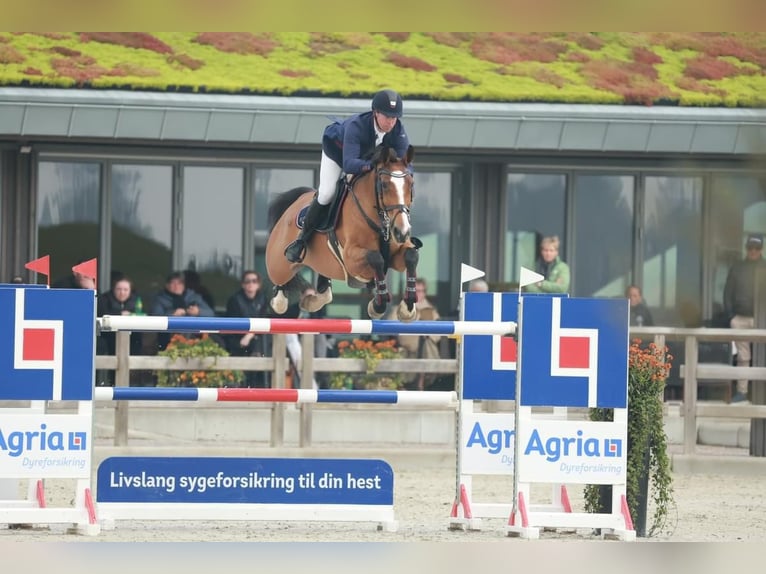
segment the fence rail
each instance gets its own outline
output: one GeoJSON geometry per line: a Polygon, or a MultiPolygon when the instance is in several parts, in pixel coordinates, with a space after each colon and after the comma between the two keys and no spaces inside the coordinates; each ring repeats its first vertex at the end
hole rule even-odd
{"type": "MultiPolygon", "coordinates": [[[[685,348],[685,362],[682,366],[684,431],[683,450],[685,454],[694,454],[697,442],[697,419],[707,417],[724,417],[738,419],[766,418],[766,367],[741,367],[723,364],[699,363],[699,342],[744,340],[766,344],[766,329],[693,329],[662,327],[635,327],[630,330],[631,337],[652,340],[663,347],[668,340],[683,340],[685,348]],[[699,381],[729,381],[742,378],[749,378],[753,387],[753,405],[727,405],[697,404],[697,386],[699,381]]],[[[271,372],[272,388],[286,388],[286,374],[288,367],[285,335],[273,334],[272,357],[222,357],[207,359],[173,359],[155,356],[137,356],[129,354],[129,331],[120,331],[116,333],[117,351],[115,356],[96,356],[96,369],[115,370],[115,386],[129,386],[130,370],[234,370],[271,372]]],[[[304,359],[298,367],[302,388],[311,388],[314,373],[334,372],[365,373],[367,368],[364,359],[333,358],[313,358],[314,342],[313,334],[303,334],[301,338],[304,359]]],[[[457,374],[459,365],[456,359],[383,359],[376,367],[375,373],[406,373],[457,374]]],[[[121,447],[128,444],[129,401],[115,401],[114,444],[121,447]]],[[[270,445],[281,446],[284,442],[284,404],[274,403],[271,408],[270,445]]],[[[311,445],[312,404],[300,404],[299,446],[311,445]]]]}

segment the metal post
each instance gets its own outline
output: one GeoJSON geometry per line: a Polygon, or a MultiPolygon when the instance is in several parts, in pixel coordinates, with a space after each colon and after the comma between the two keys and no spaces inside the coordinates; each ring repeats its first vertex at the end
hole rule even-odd
{"type": "MultiPolygon", "coordinates": [[[[285,388],[285,376],[288,364],[287,359],[286,338],[284,334],[274,334],[272,352],[274,360],[274,371],[272,381],[272,388],[285,388]]],[[[275,447],[283,446],[284,442],[284,416],[285,408],[284,403],[272,403],[270,442],[270,446],[275,447]]]]}
{"type": "MultiPolygon", "coordinates": [[[[301,345],[302,349],[301,356],[302,360],[300,370],[300,389],[309,389],[313,388],[314,371],[315,339],[315,335],[307,333],[301,334],[301,345]]],[[[299,447],[305,447],[310,446],[312,441],[312,405],[307,403],[301,403],[300,410],[299,447]]]]}
{"type": "Polygon", "coordinates": [[[688,455],[695,454],[697,441],[696,407],[697,399],[697,376],[698,354],[698,341],[696,336],[689,335],[685,339],[685,360],[683,386],[684,439],[684,454],[688,455]]]}
{"type": "MultiPolygon", "coordinates": [[[[115,387],[128,387],[130,378],[130,366],[129,361],[131,332],[127,331],[120,331],[116,333],[116,350],[117,366],[115,374],[115,387]]],[[[128,422],[129,406],[128,401],[116,401],[114,419],[114,446],[127,446],[128,442],[128,422]]]]}
{"type": "MultiPolygon", "coordinates": [[[[760,268],[756,274],[756,283],[754,291],[754,326],[757,330],[766,328],[766,268],[760,268]]],[[[760,418],[751,419],[749,455],[762,457],[766,456],[766,419],[760,418]]],[[[750,380],[752,404],[766,405],[766,380],[750,380]]],[[[752,367],[766,367],[766,343],[752,343],[752,367]]]]}

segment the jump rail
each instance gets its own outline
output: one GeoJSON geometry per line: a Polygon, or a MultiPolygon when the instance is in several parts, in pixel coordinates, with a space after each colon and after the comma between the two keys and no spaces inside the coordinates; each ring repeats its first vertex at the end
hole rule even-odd
{"type": "Polygon", "coordinates": [[[453,391],[405,391],[383,390],[269,389],[243,388],[183,388],[143,387],[97,387],[94,391],[94,399],[108,401],[130,400],[139,401],[187,401],[208,403],[215,402],[274,402],[303,404],[326,403],[355,403],[388,404],[457,408],[457,393],[453,391]]]}
{"type": "Polygon", "coordinates": [[[96,320],[101,331],[147,331],[241,333],[245,332],[295,334],[308,333],[339,334],[424,335],[512,335],[516,332],[516,322],[468,321],[422,321],[404,322],[388,320],[312,319],[286,319],[211,317],[110,316],[106,315],[96,320]]]}

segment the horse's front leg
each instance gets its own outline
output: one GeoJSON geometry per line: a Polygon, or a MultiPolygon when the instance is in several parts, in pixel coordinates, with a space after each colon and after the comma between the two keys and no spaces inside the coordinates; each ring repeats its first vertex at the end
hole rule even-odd
{"type": "Polygon", "coordinates": [[[404,253],[404,259],[406,271],[406,284],[404,297],[400,303],[398,309],[397,314],[400,321],[411,321],[416,318],[417,312],[415,305],[417,300],[416,287],[416,271],[419,258],[419,251],[415,248],[407,248],[404,253]]]}
{"type": "Polygon", "coordinates": [[[374,275],[373,297],[368,304],[368,313],[371,318],[376,319],[380,319],[385,313],[387,306],[391,299],[386,280],[385,269],[385,262],[380,252],[371,250],[367,252],[366,260],[369,266],[373,269],[374,275]]]}

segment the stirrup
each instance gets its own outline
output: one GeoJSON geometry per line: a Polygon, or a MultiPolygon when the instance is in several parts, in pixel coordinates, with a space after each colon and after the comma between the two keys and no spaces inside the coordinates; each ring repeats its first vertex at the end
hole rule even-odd
{"type": "Polygon", "coordinates": [[[285,250],[284,254],[288,261],[292,263],[301,263],[305,257],[306,245],[305,240],[298,238],[288,245],[285,250]]]}

